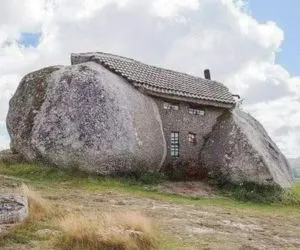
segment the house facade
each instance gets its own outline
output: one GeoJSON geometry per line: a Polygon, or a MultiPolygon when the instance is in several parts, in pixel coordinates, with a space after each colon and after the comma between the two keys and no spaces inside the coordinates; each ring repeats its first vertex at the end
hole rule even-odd
{"type": "Polygon", "coordinates": [[[167,152],[166,163],[178,159],[186,161],[197,161],[199,158],[199,154],[204,143],[206,137],[211,131],[219,116],[223,114],[224,110],[219,108],[201,105],[197,105],[192,103],[159,98],[153,97],[158,106],[162,121],[164,134],[166,139],[167,147],[167,152]]]}
{"type": "Polygon", "coordinates": [[[132,59],[105,53],[81,53],[71,55],[71,61],[72,65],[78,64],[91,61],[100,64],[112,72],[120,76],[142,93],[153,98],[158,107],[161,118],[166,144],[167,152],[164,165],[171,165],[179,161],[200,163],[200,153],[206,138],[211,132],[219,117],[225,112],[235,107],[235,101],[232,95],[224,85],[218,82],[211,80],[209,71],[205,71],[205,78],[201,78],[178,72],[145,64],[132,59]]]}

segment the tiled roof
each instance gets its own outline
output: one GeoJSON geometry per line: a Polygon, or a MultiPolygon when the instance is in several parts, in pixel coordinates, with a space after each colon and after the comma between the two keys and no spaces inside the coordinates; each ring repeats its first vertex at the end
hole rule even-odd
{"type": "Polygon", "coordinates": [[[171,96],[185,97],[186,98],[203,100],[212,104],[220,104],[215,106],[222,106],[222,104],[229,108],[235,106],[235,102],[227,87],[220,83],[183,73],[178,72],[171,70],[145,64],[135,60],[111,54],[96,52],[98,53],[86,53],[72,54],[71,57],[72,64],[76,64],[91,61],[99,63],[115,73],[123,77],[137,87],[142,87],[147,90],[154,93],[159,93],[171,96]]]}

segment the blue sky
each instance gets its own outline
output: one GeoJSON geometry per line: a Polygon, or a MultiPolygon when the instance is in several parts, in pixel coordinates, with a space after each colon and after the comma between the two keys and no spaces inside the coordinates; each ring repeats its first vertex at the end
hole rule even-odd
{"type": "Polygon", "coordinates": [[[0,123],[0,150],[7,147],[8,145],[8,143],[10,139],[8,134],[6,130],[6,126],[5,123],[1,122],[0,123]]]}
{"type": "Polygon", "coordinates": [[[18,42],[21,46],[28,47],[36,47],[39,43],[41,35],[40,33],[33,33],[23,32],[25,33],[21,33],[21,36],[18,42]]]}
{"type": "Polygon", "coordinates": [[[249,0],[249,6],[251,13],[257,20],[261,22],[265,22],[270,20],[275,21],[280,28],[284,31],[285,37],[284,41],[282,45],[282,51],[277,54],[277,63],[278,63],[286,67],[286,69],[294,76],[300,76],[300,34],[299,30],[300,20],[300,0],[249,0]]]}

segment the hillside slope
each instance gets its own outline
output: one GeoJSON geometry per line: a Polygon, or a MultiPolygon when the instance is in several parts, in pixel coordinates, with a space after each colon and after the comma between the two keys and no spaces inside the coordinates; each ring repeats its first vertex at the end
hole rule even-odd
{"type": "MultiPolygon", "coordinates": [[[[0,194],[14,192],[23,181],[40,192],[43,197],[52,203],[58,208],[64,208],[69,212],[85,213],[90,212],[98,214],[129,211],[140,212],[149,218],[156,224],[159,235],[159,249],[248,249],[300,249],[300,215],[298,206],[278,205],[267,205],[239,202],[217,194],[192,198],[168,194],[156,191],[150,186],[143,186],[116,180],[88,178],[76,175],[70,175],[54,170],[46,170],[37,166],[25,165],[7,167],[0,164],[0,194]]],[[[58,228],[54,227],[51,221],[47,220],[33,224],[24,224],[12,231],[4,238],[0,237],[0,248],[5,250],[18,249],[53,249],[52,245],[53,235],[60,232],[58,228]]]]}

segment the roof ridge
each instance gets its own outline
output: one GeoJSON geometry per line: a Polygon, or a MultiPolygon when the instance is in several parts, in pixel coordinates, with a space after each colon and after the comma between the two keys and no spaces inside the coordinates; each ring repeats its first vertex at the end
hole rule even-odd
{"type": "Polygon", "coordinates": [[[229,88],[224,85],[224,84],[215,80],[209,80],[202,77],[193,75],[185,72],[178,71],[173,69],[162,67],[157,65],[153,65],[146,63],[143,62],[136,59],[131,58],[110,53],[98,51],[99,52],[94,52],[76,53],[71,53],[74,54],[81,54],[79,55],[89,54],[93,55],[97,54],[111,56],[121,59],[123,59],[127,60],[141,64],[148,66],[153,67],[157,69],[160,69],[174,73],[178,73],[183,75],[195,78],[202,80],[210,81],[211,82],[219,85],[227,89],[229,88]]]}
{"type": "Polygon", "coordinates": [[[105,67],[109,70],[122,77],[133,84],[139,84],[149,91],[153,91],[157,93],[162,93],[171,94],[177,96],[184,96],[190,98],[194,98],[202,100],[210,100],[216,103],[226,103],[232,107],[235,107],[235,102],[228,88],[223,84],[219,82],[191,75],[186,73],[164,68],[157,66],[144,63],[134,59],[109,53],[101,52],[88,52],[84,53],[72,53],[71,58],[72,64],[76,64],[93,61],[105,67]]]}

